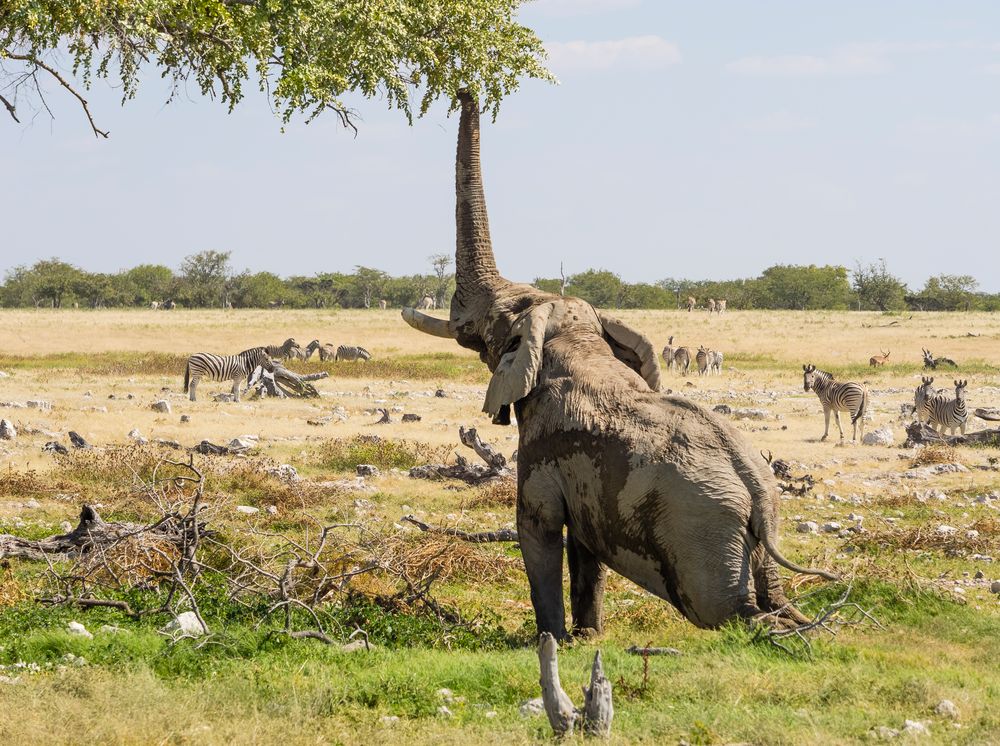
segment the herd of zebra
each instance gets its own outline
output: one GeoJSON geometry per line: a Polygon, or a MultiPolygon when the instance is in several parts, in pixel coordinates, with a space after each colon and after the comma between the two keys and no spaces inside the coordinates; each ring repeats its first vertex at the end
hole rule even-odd
{"type": "Polygon", "coordinates": [[[185,364],[184,389],[191,401],[196,401],[197,384],[201,378],[217,381],[233,381],[232,394],[235,401],[239,402],[242,382],[252,384],[251,376],[258,370],[274,372],[274,360],[309,360],[317,350],[321,361],[366,361],[371,359],[371,355],[365,348],[358,346],[341,345],[335,348],[332,344],[322,344],[316,339],[303,348],[292,338],[288,338],[283,344],[251,348],[234,355],[221,355],[210,353],[197,353],[190,356],[185,364]]]}
{"type": "MultiPolygon", "coordinates": [[[[688,373],[692,359],[691,348],[684,346],[675,347],[673,343],[674,336],[670,336],[667,345],[663,348],[662,355],[668,369],[684,375],[688,373]]],[[[710,349],[700,345],[693,357],[699,375],[721,374],[724,360],[723,352],[710,349]]]]}

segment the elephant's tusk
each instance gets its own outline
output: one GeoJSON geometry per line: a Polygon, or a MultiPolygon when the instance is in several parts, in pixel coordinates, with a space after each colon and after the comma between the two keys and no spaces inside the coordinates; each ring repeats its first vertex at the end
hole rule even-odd
{"type": "Polygon", "coordinates": [[[403,308],[401,314],[403,319],[410,325],[416,329],[423,332],[434,336],[451,339],[455,339],[456,335],[450,325],[449,320],[436,318],[420,312],[412,308],[403,308]]]}

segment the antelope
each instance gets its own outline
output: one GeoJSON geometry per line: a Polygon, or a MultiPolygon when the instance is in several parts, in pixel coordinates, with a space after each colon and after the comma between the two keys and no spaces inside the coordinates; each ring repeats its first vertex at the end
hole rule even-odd
{"type": "Polygon", "coordinates": [[[890,354],[890,351],[881,351],[880,347],[881,356],[872,356],[869,361],[869,365],[874,368],[879,367],[885,365],[890,354]]]}

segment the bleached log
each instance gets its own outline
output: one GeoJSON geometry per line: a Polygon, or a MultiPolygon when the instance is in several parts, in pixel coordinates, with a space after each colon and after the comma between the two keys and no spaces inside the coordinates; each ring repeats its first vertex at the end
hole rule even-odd
{"type": "Polygon", "coordinates": [[[606,738],[610,736],[612,722],[614,714],[611,683],[604,675],[601,652],[597,650],[592,667],[590,687],[583,687],[584,700],[583,717],[583,727],[585,735],[606,738]]]}
{"type": "Polygon", "coordinates": [[[554,636],[546,632],[541,634],[537,651],[540,668],[540,682],[544,707],[547,716],[554,733],[559,736],[572,734],[578,714],[572,702],[561,686],[559,678],[557,654],[558,646],[554,636]]]}
{"type": "Polygon", "coordinates": [[[486,464],[498,473],[504,471],[507,467],[507,461],[505,457],[488,444],[482,442],[478,435],[476,428],[470,428],[460,427],[459,434],[460,443],[474,450],[486,464]]]}

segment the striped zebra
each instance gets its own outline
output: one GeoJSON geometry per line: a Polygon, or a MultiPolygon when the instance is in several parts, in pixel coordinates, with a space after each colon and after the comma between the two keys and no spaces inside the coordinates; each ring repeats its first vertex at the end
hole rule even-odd
{"type": "Polygon", "coordinates": [[[689,369],[691,360],[691,353],[689,347],[680,347],[674,350],[673,356],[674,366],[676,370],[685,375],[686,375],[689,369]]]}
{"type": "Polygon", "coordinates": [[[273,358],[286,359],[297,357],[297,350],[301,349],[294,338],[288,338],[280,345],[269,345],[264,348],[269,356],[273,358]]]}
{"type": "Polygon", "coordinates": [[[714,358],[714,353],[703,346],[699,346],[696,356],[696,362],[699,376],[709,375],[711,362],[714,358]]]}
{"type": "Polygon", "coordinates": [[[318,349],[321,362],[322,361],[331,361],[335,359],[336,353],[336,349],[333,344],[328,343],[323,345],[318,349]]]}
{"type": "Polygon", "coordinates": [[[711,354],[710,367],[710,371],[716,374],[721,374],[724,357],[722,352],[718,351],[712,351],[711,354]]]}
{"type": "Polygon", "coordinates": [[[965,392],[968,380],[954,380],[956,398],[952,399],[944,395],[929,399],[926,402],[930,425],[934,427],[936,425],[939,433],[944,434],[945,429],[949,429],[954,436],[956,428],[964,435],[966,430],[967,412],[965,397],[965,392]]]}
{"type": "Polygon", "coordinates": [[[932,386],[935,377],[929,377],[923,376],[921,385],[916,388],[914,396],[914,411],[918,424],[929,420],[929,411],[928,402],[933,399],[943,396],[946,392],[936,389],[932,386]]]}
{"type": "Polygon", "coordinates": [[[813,365],[803,365],[805,391],[813,390],[817,395],[823,407],[825,419],[825,431],[820,441],[825,441],[828,436],[831,411],[834,414],[842,442],[844,437],[839,414],[842,411],[850,413],[853,429],[852,442],[856,442],[859,432],[863,440],[864,428],[864,414],[868,404],[868,393],[866,387],[856,382],[835,382],[832,374],[819,370],[813,365]]]}
{"type": "Polygon", "coordinates": [[[305,349],[303,349],[297,346],[292,350],[293,358],[301,360],[309,360],[313,354],[320,347],[320,343],[318,340],[314,340],[309,343],[305,349]]]}
{"type": "Polygon", "coordinates": [[[342,345],[337,348],[334,358],[335,361],[352,361],[361,360],[366,361],[370,359],[371,355],[365,348],[358,346],[352,346],[342,345]]]}
{"type": "Polygon", "coordinates": [[[269,372],[273,372],[274,366],[266,348],[258,347],[245,350],[235,355],[226,356],[209,353],[197,353],[189,357],[186,366],[184,380],[184,391],[189,393],[190,401],[196,401],[196,389],[200,378],[204,377],[210,380],[221,381],[233,380],[232,392],[236,401],[240,401],[240,386],[242,381],[248,380],[255,370],[260,367],[269,372]]]}
{"type": "Polygon", "coordinates": [[[673,357],[674,353],[673,341],[674,337],[672,334],[668,339],[668,344],[663,348],[662,355],[668,369],[672,370],[674,366],[674,361],[673,357]]]}

